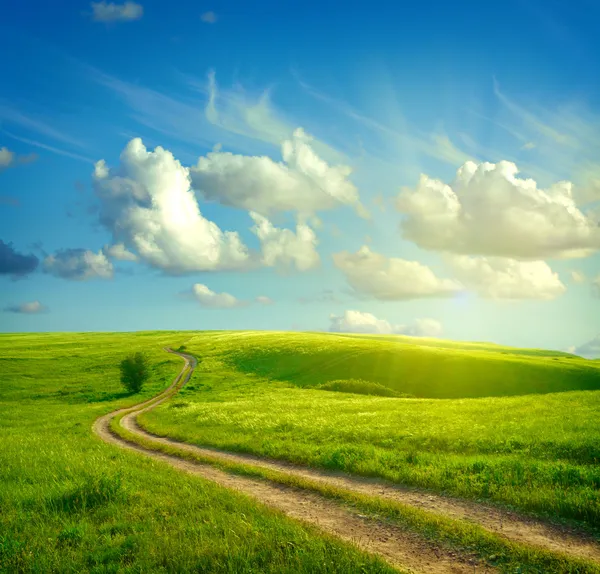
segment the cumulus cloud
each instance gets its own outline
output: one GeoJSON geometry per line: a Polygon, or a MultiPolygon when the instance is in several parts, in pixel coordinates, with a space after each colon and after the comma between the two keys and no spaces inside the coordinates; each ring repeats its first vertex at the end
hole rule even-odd
{"type": "Polygon", "coordinates": [[[5,147],[0,147],[0,171],[21,164],[31,163],[37,159],[37,154],[22,155],[18,155],[14,152],[5,147]]]}
{"type": "Polygon", "coordinates": [[[388,258],[370,250],[367,246],[363,246],[354,254],[345,251],[333,255],[334,265],[341,270],[356,294],[369,296],[382,300],[404,300],[431,297],[450,297],[463,289],[459,283],[453,280],[438,278],[430,268],[416,261],[409,261],[398,258],[388,258]]]}
{"type": "Polygon", "coordinates": [[[466,288],[474,291],[481,297],[491,299],[532,299],[551,300],[563,294],[566,290],[557,273],[553,272],[545,261],[518,261],[514,259],[497,257],[474,257],[453,255],[447,257],[446,261],[452,270],[454,275],[466,288]]]}
{"type": "Polygon", "coordinates": [[[112,245],[105,245],[103,249],[103,253],[108,257],[121,261],[137,261],[138,259],[136,255],[125,248],[124,244],[120,243],[112,245]]]}
{"type": "Polygon", "coordinates": [[[16,251],[11,243],[5,243],[0,239],[0,275],[11,275],[15,277],[22,277],[34,271],[38,267],[39,260],[34,254],[25,255],[16,251]]]}
{"type": "Polygon", "coordinates": [[[258,303],[262,305],[270,305],[274,303],[274,301],[270,298],[266,296],[257,296],[255,300],[258,303]]]}
{"type": "Polygon", "coordinates": [[[57,251],[54,255],[50,255],[45,258],[43,262],[43,268],[45,272],[57,277],[71,280],[80,281],[97,278],[106,279],[112,278],[114,272],[113,265],[102,251],[95,253],[89,250],[78,248],[74,249],[65,249],[57,251]]]}
{"type": "Polygon", "coordinates": [[[206,11],[208,12],[204,12],[201,16],[201,20],[206,23],[212,24],[216,23],[217,19],[217,15],[212,11],[206,11]]]}
{"type": "Polygon", "coordinates": [[[575,283],[583,283],[587,280],[586,279],[585,275],[581,272],[576,270],[571,270],[570,273],[571,280],[575,283]]]}
{"type": "Polygon", "coordinates": [[[281,147],[283,162],[277,162],[266,156],[254,156],[236,155],[228,152],[214,151],[199,159],[198,164],[190,169],[192,185],[201,197],[228,205],[256,212],[266,216],[279,211],[295,211],[306,213],[329,209],[345,204],[355,206],[363,217],[357,189],[348,178],[352,171],[350,167],[342,165],[332,166],[319,157],[311,146],[311,138],[299,127],[294,132],[292,138],[283,142],[281,147]]]}
{"type": "Polygon", "coordinates": [[[600,359],[600,333],[594,338],[581,346],[573,348],[573,353],[582,357],[590,359],[600,359]]]}
{"type": "Polygon", "coordinates": [[[224,232],[213,222],[205,218],[200,211],[196,198],[190,187],[189,170],[173,157],[171,152],[157,146],[154,151],[148,151],[139,137],[128,142],[120,157],[120,167],[116,170],[109,169],[103,159],[96,163],[94,174],[94,190],[100,202],[99,214],[101,223],[111,232],[114,244],[123,244],[126,249],[133,251],[146,263],[169,274],[178,274],[201,271],[229,270],[246,268],[250,261],[250,253],[236,232],[224,232]]]}
{"type": "Polygon", "coordinates": [[[22,314],[36,314],[45,312],[48,309],[38,301],[28,302],[16,305],[10,305],[5,308],[5,312],[8,312],[22,314]]]}
{"type": "Polygon", "coordinates": [[[92,17],[94,21],[105,22],[119,22],[138,20],[143,16],[143,9],[142,5],[131,1],[127,1],[123,4],[119,4],[111,2],[101,1],[101,2],[91,2],[92,12],[92,17]]]}
{"type": "Polygon", "coordinates": [[[320,258],[316,250],[318,242],[316,235],[310,226],[304,223],[297,223],[295,234],[292,230],[276,227],[267,219],[257,213],[251,212],[250,215],[255,223],[252,230],[261,241],[262,261],[265,266],[273,267],[294,268],[300,271],[306,271],[319,266],[320,258]]]}
{"type": "Polygon", "coordinates": [[[0,150],[0,169],[10,167],[13,163],[15,154],[6,147],[2,147],[0,150]]]}
{"type": "Polygon", "coordinates": [[[433,338],[440,337],[443,331],[443,326],[439,321],[429,318],[425,318],[423,319],[416,319],[413,324],[409,326],[404,330],[402,332],[407,335],[419,337],[429,337],[433,338]]]}
{"type": "Polygon", "coordinates": [[[330,326],[329,330],[332,332],[353,333],[391,334],[402,328],[401,326],[393,326],[386,320],[378,318],[370,313],[353,310],[345,310],[342,316],[330,315],[330,326]]]}
{"type": "Polygon", "coordinates": [[[388,334],[402,334],[419,337],[439,337],[443,331],[441,323],[433,319],[416,319],[412,325],[394,325],[384,319],[380,319],[370,313],[353,310],[345,310],[342,316],[330,315],[330,332],[353,333],[388,334]]]}
{"type": "Polygon", "coordinates": [[[538,188],[535,180],[519,178],[516,164],[507,161],[477,164],[468,160],[457,172],[455,180],[449,184],[422,174],[416,189],[403,189],[397,200],[397,209],[406,215],[401,225],[403,236],[423,248],[456,253],[499,256],[526,259],[581,257],[588,256],[600,247],[600,227],[596,217],[579,209],[572,196],[573,185],[566,181],[556,183],[546,190],[538,188]]]}
{"type": "Polygon", "coordinates": [[[192,290],[195,299],[203,306],[213,308],[232,308],[246,305],[247,303],[239,300],[229,293],[216,293],[203,284],[198,283],[193,285],[192,290]]]}

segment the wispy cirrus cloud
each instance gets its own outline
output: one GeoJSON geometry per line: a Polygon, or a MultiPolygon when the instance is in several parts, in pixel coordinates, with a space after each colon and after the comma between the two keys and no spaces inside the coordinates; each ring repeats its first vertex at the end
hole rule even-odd
{"type": "MultiPolygon", "coordinates": [[[[216,144],[229,147],[243,153],[253,154],[257,152],[257,144],[262,149],[279,148],[285,140],[290,139],[300,123],[282,114],[272,103],[270,90],[266,89],[250,97],[241,87],[223,90],[218,88],[214,71],[209,71],[205,80],[180,73],[181,89],[167,93],[145,86],[128,82],[106,73],[92,66],[78,62],[79,66],[84,70],[89,79],[105,88],[127,104],[130,109],[130,117],[140,124],[158,132],[186,143],[211,148],[216,144]]],[[[317,153],[329,162],[348,161],[347,155],[318,139],[313,137],[312,145],[317,153]]]]}
{"type": "MultiPolygon", "coordinates": [[[[13,139],[34,147],[48,151],[54,154],[64,156],[91,164],[94,164],[94,160],[88,157],[37,141],[19,136],[5,130],[1,130],[4,134],[13,139]]],[[[34,158],[28,161],[31,161],[38,158],[36,154],[30,154],[26,157],[34,158]]]]}
{"type": "Polygon", "coordinates": [[[354,108],[342,100],[329,96],[307,83],[295,72],[297,82],[305,93],[320,101],[363,126],[387,139],[391,153],[397,152],[399,159],[404,154],[400,151],[410,149],[412,155],[421,154],[442,162],[453,165],[476,158],[473,155],[459,148],[445,132],[441,126],[431,133],[424,133],[411,126],[397,108],[394,113],[394,122],[385,123],[370,116],[354,108]]]}
{"type": "Polygon", "coordinates": [[[4,102],[0,101],[0,125],[6,124],[18,126],[29,131],[45,136],[53,140],[72,146],[80,148],[85,148],[86,146],[83,142],[54,127],[43,120],[24,113],[18,109],[4,102]]]}

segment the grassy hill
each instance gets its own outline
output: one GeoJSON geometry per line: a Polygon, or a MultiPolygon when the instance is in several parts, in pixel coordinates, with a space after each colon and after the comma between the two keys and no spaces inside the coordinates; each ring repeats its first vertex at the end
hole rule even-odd
{"type": "Polygon", "coordinates": [[[600,370],[597,363],[565,353],[539,350],[519,349],[484,343],[466,343],[407,337],[355,336],[309,333],[263,333],[241,332],[218,339],[221,355],[238,370],[292,383],[302,387],[315,387],[333,380],[346,379],[358,379],[379,384],[399,392],[427,398],[453,398],[518,395],[578,390],[600,390],[600,370]]]}
{"type": "Polygon", "coordinates": [[[161,348],[182,334],[152,333],[23,334],[0,335],[0,573],[131,572],[247,572],[294,573],[335,572],[341,574],[354,571],[382,574],[396,572],[378,560],[306,526],[290,520],[244,496],[105,443],[92,434],[91,425],[97,416],[154,395],[168,385],[181,367],[182,360],[166,353],[161,348]],[[120,387],[118,365],[124,355],[137,350],[148,352],[152,363],[152,378],[142,396],[127,396],[120,387]]]}
{"type": "Polygon", "coordinates": [[[348,471],[473,498],[484,498],[548,516],[574,519],[590,525],[600,524],[600,390],[600,381],[600,369],[591,361],[540,351],[533,352],[487,345],[396,338],[358,337],[305,333],[216,332],[182,336],[175,341],[202,360],[191,382],[174,401],[140,417],[150,431],[198,444],[268,456],[314,466],[348,471]],[[372,387],[390,388],[422,397],[454,397],[458,398],[398,398],[321,390],[321,385],[336,391],[340,381],[350,381],[350,391],[357,379],[367,382],[367,394],[384,394],[372,387]]]}
{"type": "Polygon", "coordinates": [[[363,572],[389,572],[380,562],[255,504],[244,497],[105,444],[90,433],[95,417],[141,399],[124,394],[118,382],[118,362],[127,353],[142,349],[150,354],[153,376],[142,397],[149,397],[164,388],[181,366],[181,360],[165,353],[161,347],[182,345],[201,360],[191,382],[175,398],[141,417],[141,423],[154,432],[196,443],[372,476],[466,497],[487,500],[559,519],[572,519],[592,528],[600,523],[600,391],[598,381],[600,363],[562,354],[508,348],[484,343],[461,343],[401,337],[348,336],[308,333],[204,332],[0,335],[0,572],[122,571],[347,572],[359,565],[363,572]],[[366,391],[376,396],[337,391],[366,391]],[[402,398],[404,392],[422,398],[402,398]]]}

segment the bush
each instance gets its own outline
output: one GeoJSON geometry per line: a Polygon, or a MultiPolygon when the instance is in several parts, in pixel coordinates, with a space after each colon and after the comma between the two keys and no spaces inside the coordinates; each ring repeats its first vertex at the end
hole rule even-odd
{"type": "Polygon", "coordinates": [[[367,395],[402,398],[414,398],[414,395],[404,393],[400,393],[394,390],[377,383],[356,379],[347,379],[345,380],[337,380],[324,383],[316,387],[319,390],[350,393],[367,395]]]}
{"type": "Polygon", "coordinates": [[[132,393],[136,393],[140,392],[144,384],[148,379],[150,375],[148,360],[146,356],[140,352],[133,354],[123,360],[120,365],[121,375],[121,382],[128,392],[132,393]]]}

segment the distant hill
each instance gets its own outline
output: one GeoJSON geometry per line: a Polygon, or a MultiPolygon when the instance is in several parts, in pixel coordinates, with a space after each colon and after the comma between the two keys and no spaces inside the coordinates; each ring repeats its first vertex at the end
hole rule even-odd
{"type": "Polygon", "coordinates": [[[312,333],[256,332],[231,332],[210,338],[222,358],[240,370],[305,387],[315,387],[331,381],[352,380],[358,379],[382,385],[395,391],[420,397],[441,398],[457,398],[518,395],[578,390],[600,390],[600,362],[592,361],[564,352],[513,348],[487,343],[470,343],[400,336],[355,335],[312,333]]]}

